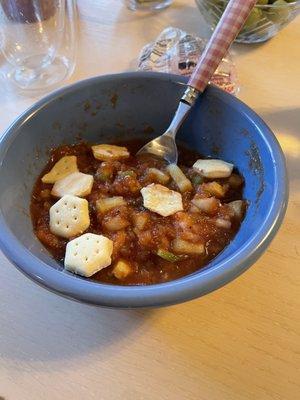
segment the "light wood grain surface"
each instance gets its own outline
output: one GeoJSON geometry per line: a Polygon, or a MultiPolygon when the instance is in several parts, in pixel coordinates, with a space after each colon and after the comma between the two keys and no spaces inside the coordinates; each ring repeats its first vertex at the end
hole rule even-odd
{"type": "MultiPolygon", "coordinates": [[[[165,309],[133,311],[119,311],[96,308],[66,300],[44,290],[25,278],[0,254],[0,398],[7,400],[90,400],[297,400],[300,395],[300,322],[299,318],[300,294],[300,54],[300,19],[298,18],[274,39],[263,45],[250,46],[236,45],[234,49],[241,87],[240,98],[256,110],[273,129],[280,141],[286,154],[290,179],[290,202],[284,224],[268,250],[254,266],[239,278],[225,287],[198,300],[165,309]]],[[[99,74],[122,71],[134,68],[138,52],[145,43],[151,40],[165,27],[171,24],[205,36],[208,31],[192,0],[177,0],[171,8],[153,16],[133,13],[126,10],[120,0],[79,0],[78,4],[80,12],[79,53],[76,70],[71,81],[99,74]]],[[[8,90],[2,82],[0,89],[0,127],[1,133],[16,116],[37,99],[19,96],[8,90]]]]}

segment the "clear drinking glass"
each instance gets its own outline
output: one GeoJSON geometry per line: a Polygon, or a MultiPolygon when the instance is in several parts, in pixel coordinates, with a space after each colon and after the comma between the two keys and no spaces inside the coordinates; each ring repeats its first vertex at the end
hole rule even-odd
{"type": "Polygon", "coordinates": [[[40,90],[54,86],[72,73],[74,68],[75,50],[75,34],[76,12],[75,0],[0,0],[0,48],[8,63],[5,76],[21,89],[32,90],[40,90]]]}
{"type": "Polygon", "coordinates": [[[174,0],[125,0],[127,7],[131,10],[157,10],[165,8],[169,6],[173,1],[174,0]]]}

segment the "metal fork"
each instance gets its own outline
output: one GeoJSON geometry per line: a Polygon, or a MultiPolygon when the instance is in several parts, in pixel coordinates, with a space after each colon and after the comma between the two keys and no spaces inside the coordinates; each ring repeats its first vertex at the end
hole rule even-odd
{"type": "Polygon", "coordinates": [[[149,153],[165,160],[169,163],[177,163],[178,159],[178,153],[175,140],[177,132],[189,113],[199,94],[204,91],[210,79],[241,29],[255,4],[257,0],[230,0],[204,51],[201,56],[193,73],[189,80],[187,88],[180,101],[174,117],[169,127],[162,135],[151,141],[144,146],[138,151],[137,155],[149,153]]]}

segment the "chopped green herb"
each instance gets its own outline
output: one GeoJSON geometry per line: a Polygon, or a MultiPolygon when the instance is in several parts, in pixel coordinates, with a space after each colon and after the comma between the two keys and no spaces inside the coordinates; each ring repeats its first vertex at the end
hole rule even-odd
{"type": "Polygon", "coordinates": [[[120,171],[118,174],[122,177],[131,177],[135,178],[136,177],[136,173],[135,172],[131,170],[126,170],[128,171],[120,171]]]}
{"type": "Polygon", "coordinates": [[[96,174],[96,179],[102,182],[105,182],[111,179],[111,173],[107,171],[103,170],[105,171],[98,171],[96,174]]]}
{"type": "Polygon", "coordinates": [[[173,254],[174,253],[161,249],[160,248],[157,252],[157,255],[162,258],[170,262],[177,262],[181,260],[182,258],[182,256],[173,254]]]}
{"type": "Polygon", "coordinates": [[[191,180],[192,180],[192,183],[194,186],[199,185],[203,183],[203,177],[202,177],[199,175],[194,175],[191,180]]]}

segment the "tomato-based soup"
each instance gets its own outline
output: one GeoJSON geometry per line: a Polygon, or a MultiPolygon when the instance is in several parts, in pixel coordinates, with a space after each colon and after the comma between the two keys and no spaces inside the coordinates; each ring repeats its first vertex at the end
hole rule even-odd
{"type": "MultiPolygon", "coordinates": [[[[104,236],[112,241],[111,263],[89,277],[89,279],[112,284],[131,285],[146,285],[160,283],[176,279],[195,272],[204,266],[227,246],[238,230],[246,208],[246,202],[242,200],[243,179],[235,170],[225,177],[212,177],[192,167],[201,155],[183,148],[179,148],[179,165],[181,174],[178,179],[178,168],[172,173],[165,162],[150,156],[135,156],[136,152],[144,143],[140,141],[133,141],[125,144],[130,155],[123,157],[110,157],[110,150],[104,159],[95,158],[90,144],[83,143],[62,146],[52,150],[50,159],[43,172],[37,180],[33,190],[31,202],[31,216],[35,234],[57,261],[64,263],[67,243],[86,233],[91,233],[104,236]],[[93,176],[92,186],[88,194],[78,196],[88,201],[89,224],[85,230],[70,237],[63,237],[51,229],[49,209],[62,197],[53,192],[53,183],[42,182],[42,178],[63,156],[76,156],[78,172],[93,176]],[[179,209],[167,210],[165,198],[161,197],[162,189],[173,196],[179,209]],[[158,194],[146,199],[146,193],[140,192],[144,188],[156,188],[158,194]]],[[[62,190],[68,190],[66,185],[62,190]]]]}

